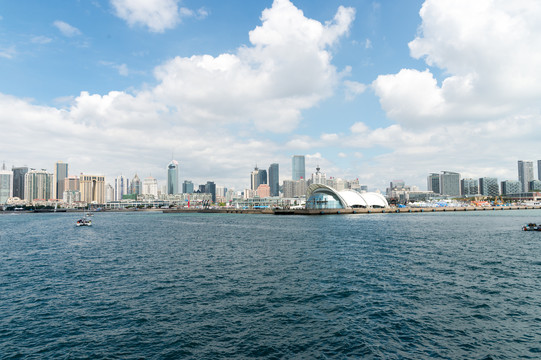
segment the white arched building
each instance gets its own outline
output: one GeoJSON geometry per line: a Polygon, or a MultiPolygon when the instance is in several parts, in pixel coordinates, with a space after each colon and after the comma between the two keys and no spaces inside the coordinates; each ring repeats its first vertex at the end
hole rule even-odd
{"type": "Polygon", "coordinates": [[[387,200],[381,194],[372,192],[360,193],[354,190],[348,189],[338,191],[335,189],[326,185],[320,184],[311,184],[307,190],[307,194],[306,209],[340,209],[363,208],[381,208],[388,207],[387,200]]]}

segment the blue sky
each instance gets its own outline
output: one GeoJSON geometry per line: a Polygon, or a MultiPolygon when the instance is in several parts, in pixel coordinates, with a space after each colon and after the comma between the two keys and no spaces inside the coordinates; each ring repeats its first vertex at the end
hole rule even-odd
{"type": "Polygon", "coordinates": [[[254,165],[265,168],[278,161],[282,180],[291,177],[291,155],[306,154],[308,175],[318,163],[327,176],[358,179],[369,187],[384,190],[390,180],[402,179],[425,190],[428,172],[457,171],[465,177],[494,176],[501,180],[516,179],[516,159],[538,160],[538,138],[529,130],[541,126],[539,98],[541,92],[539,62],[541,55],[540,5],[535,1],[462,0],[390,1],[281,0],[271,1],[189,1],[165,0],[146,2],[127,0],[75,1],[22,1],[3,2],[0,6],[0,124],[4,130],[0,155],[7,165],[52,169],[57,160],[68,162],[72,176],[81,172],[104,174],[110,182],[117,175],[153,176],[163,182],[171,153],[181,164],[181,177],[200,184],[213,179],[217,184],[242,190],[249,185],[249,174],[254,165]]]}

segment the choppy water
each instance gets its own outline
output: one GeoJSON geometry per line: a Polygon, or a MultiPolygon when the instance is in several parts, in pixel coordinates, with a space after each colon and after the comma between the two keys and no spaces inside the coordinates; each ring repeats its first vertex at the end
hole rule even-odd
{"type": "Polygon", "coordinates": [[[93,228],[75,228],[76,214],[36,214],[0,215],[0,358],[105,358],[109,359],[162,358],[367,358],[371,359],[424,358],[510,359],[541,357],[541,232],[522,232],[519,227],[530,221],[541,222],[541,211],[524,211],[362,215],[317,217],[216,214],[96,213],[93,228]]]}

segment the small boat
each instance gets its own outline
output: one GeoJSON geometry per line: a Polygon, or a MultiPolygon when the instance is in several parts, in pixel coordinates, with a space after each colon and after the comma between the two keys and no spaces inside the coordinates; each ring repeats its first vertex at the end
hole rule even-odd
{"type": "Polygon", "coordinates": [[[523,226],[523,231],[541,231],[541,225],[538,225],[534,223],[528,223],[527,225],[523,226]]]}
{"type": "Polygon", "coordinates": [[[92,221],[91,220],[86,218],[87,217],[84,217],[76,221],[76,226],[90,226],[92,225],[92,221]]]}

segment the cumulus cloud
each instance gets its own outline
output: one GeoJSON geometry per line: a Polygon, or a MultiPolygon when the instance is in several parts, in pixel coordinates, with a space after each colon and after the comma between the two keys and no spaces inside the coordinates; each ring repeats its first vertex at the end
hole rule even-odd
{"type": "Polygon", "coordinates": [[[81,35],[81,31],[77,28],[63,21],[57,20],[52,24],[65,36],[68,37],[73,37],[79,35],[81,35]]]}
{"type": "Polygon", "coordinates": [[[296,127],[301,118],[301,111],[311,107],[332,94],[339,78],[336,68],[331,63],[331,54],[327,47],[346,35],[354,16],[354,9],[340,7],[333,21],[324,24],[308,18],[288,0],[276,0],[270,8],[263,11],[262,24],[250,32],[249,37],[252,45],[239,48],[236,53],[216,56],[204,55],[187,58],[177,57],[156,69],[155,74],[160,83],[154,90],[154,94],[163,101],[179,109],[186,120],[194,122],[210,122],[217,123],[232,122],[253,124],[258,131],[288,132],[296,127]]]}
{"type": "Polygon", "coordinates": [[[541,94],[541,70],[538,65],[541,58],[541,26],[538,20],[541,16],[541,3],[530,0],[519,0],[511,2],[503,0],[481,0],[473,2],[464,0],[428,0],[423,4],[420,14],[423,20],[418,36],[409,43],[411,56],[424,59],[428,65],[446,71],[440,85],[430,70],[422,71],[403,69],[397,74],[380,76],[372,83],[373,87],[389,117],[404,124],[418,125],[422,123],[428,125],[453,119],[489,121],[496,116],[505,116],[535,103],[541,94]]]}
{"type": "Polygon", "coordinates": [[[115,12],[115,15],[124,20],[131,26],[139,25],[146,26],[152,32],[161,33],[166,30],[174,28],[180,23],[182,18],[190,17],[194,17],[198,19],[203,19],[208,16],[208,12],[203,7],[197,10],[193,10],[183,7],[179,8],[178,4],[180,0],[156,0],[150,1],[128,0],[110,0],[115,12]]]}

